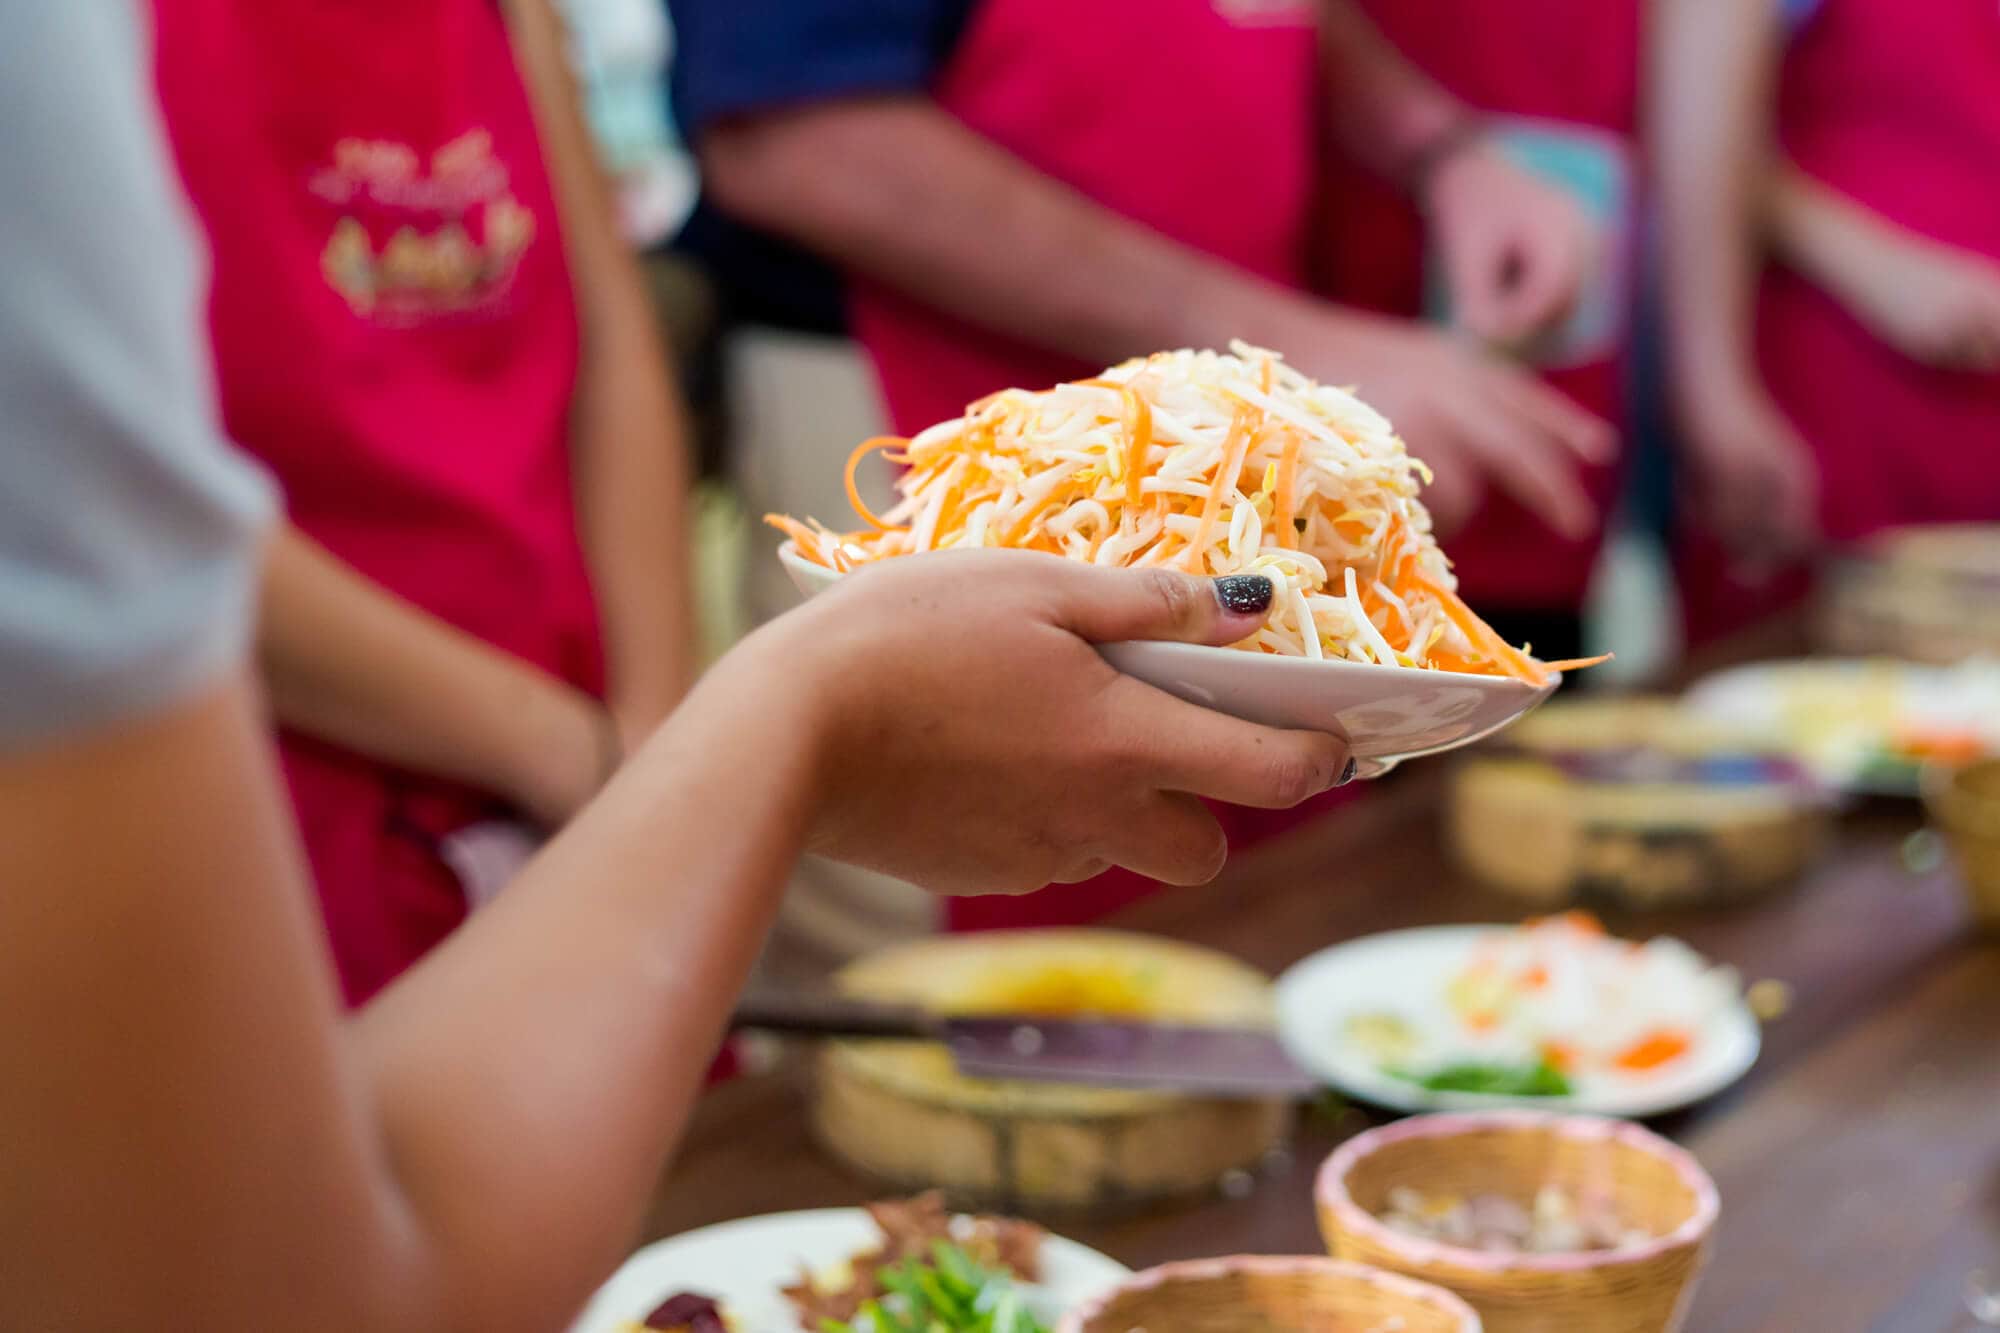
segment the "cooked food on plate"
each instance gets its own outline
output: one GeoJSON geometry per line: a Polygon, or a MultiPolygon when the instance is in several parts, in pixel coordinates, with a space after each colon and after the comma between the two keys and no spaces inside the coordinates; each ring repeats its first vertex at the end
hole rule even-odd
{"type": "Polygon", "coordinates": [[[1621,1223],[1608,1191],[1574,1193],[1554,1185],[1544,1185],[1527,1206],[1503,1193],[1484,1193],[1471,1195],[1427,1194],[1404,1185],[1391,1188],[1381,1218],[1389,1227],[1412,1237],[1486,1252],[1539,1254],[1606,1251],[1642,1244],[1653,1238],[1649,1232],[1621,1223]]]}
{"type": "MultiPolygon", "coordinates": [[[[902,1309],[916,1299],[910,1292],[936,1288],[962,1294],[987,1293],[991,1303],[1021,1304],[1013,1283],[1037,1281],[1044,1231],[1034,1224],[997,1216],[958,1216],[947,1211],[941,1193],[930,1192],[908,1200],[872,1203],[867,1209],[882,1235],[882,1245],[855,1255],[832,1273],[802,1272],[799,1281],[785,1291],[806,1330],[853,1322],[851,1333],[874,1333],[879,1311],[902,1309]]],[[[940,1333],[955,1333],[960,1328],[986,1333],[986,1324],[945,1324],[940,1333]]],[[[882,1321],[880,1333],[890,1333],[906,1325],[882,1321]]],[[[931,1325],[920,1320],[912,1326],[929,1330],[931,1325]]],[[[1020,1333],[1029,1333],[1030,1324],[1019,1324],[1020,1333]]]]}
{"type": "MultiPolygon", "coordinates": [[[[1030,1287],[1040,1279],[1044,1230],[1033,1224],[1006,1217],[953,1215],[939,1193],[928,1193],[912,1199],[874,1203],[867,1210],[880,1235],[878,1243],[818,1272],[802,1267],[797,1280],[782,1290],[801,1331],[815,1333],[1048,1333],[1032,1308],[1030,1287]]],[[[642,1322],[631,1326],[631,1333],[777,1333],[771,1329],[743,1329],[714,1298],[683,1291],[666,1299],[642,1322]]]]}
{"type": "Polygon", "coordinates": [[[805,559],[844,572],[880,559],[947,549],[1003,547],[1033,549],[1106,566],[1171,568],[1209,576],[1252,571],[1269,574],[1280,589],[1263,627],[1236,647],[1266,653],[1517,678],[1539,686],[1583,662],[1542,662],[1502,639],[1458,597],[1450,562],[1439,547],[1417,490],[1430,476],[1381,415],[1350,393],[1312,381],[1269,352],[1237,343],[1231,353],[1176,351],[1128,361],[1098,376],[1040,391],[1005,389],[909,439],[881,438],[863,443],[848,461],[848,493],[866,528],[840,534],[814,521],[769,515],[805,559]],[[903,467],[899,502],[881,516],[869,511],[854,483],[855,468],[876,451],[903,467]]]}
{"type": "Polygon", "coordinates": [[[1429,1007],[1420,1011],[1372,1010],[1342,1016],[1344,1038],[1392,1075],[1435,1090],[1532,1097],[1570,1095],[1585,1080],[1646,1080],[1691,1058],[1713,1014],[1740,1001],[1740,983],[1732,969],[1711,966],[1681,941],[1662,936],[1643,943],[1610,937],[1589,913],[1572,912],[1486,932],[1429,1007]]]}

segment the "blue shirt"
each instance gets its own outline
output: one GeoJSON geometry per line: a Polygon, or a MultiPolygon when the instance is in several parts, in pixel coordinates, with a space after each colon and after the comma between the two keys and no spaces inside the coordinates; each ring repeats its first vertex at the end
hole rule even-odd
{"type": "MultiPolygon", "coordinates": [[[[706,131],[729,118],[808,103],[856,96],[923,93],[954,49],[977,0],[667,0],[677,46],[670,80],[673,112],[684,139],[698,151],[706,131]]],[[[782,240],[749,228],[704,201],[688,222],[676,244],[705,264],[721,283],[732,317],[817,332],[842,333],[846,323],[838,278],[827,264],[782,240]]]]}

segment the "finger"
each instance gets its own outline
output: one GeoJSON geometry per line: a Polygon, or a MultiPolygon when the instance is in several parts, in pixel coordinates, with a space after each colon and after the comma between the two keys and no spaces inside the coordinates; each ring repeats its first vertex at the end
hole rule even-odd
{"type": "Polygon", "coordinates": [[[1051,614],[1056,623],[1092,643],[1132,640],[1157,640],[1216,645],[1232,644],[1254,633],[1267,614],[1276,591],[1273,579],[1263,574],[1236,574],[1217,579],[1198,578],[1160,569],[1110,569],[1065,561],[1061,574],[1051,571],[1050,586],[1057,601],[1051,614]]]}
{"type": "Polygon", "coordinates": [[[1149,787],[1189,793],[1241,806],[1286,810],[1352,777],[1347,742],[1329,734],[1264,727],[1178,698],[1135,679],[1124,676],[1103,694],[1104,720],[1114,748],[1129,757],[1136,777],[1149,787]]]}
{"type": "Polygon", "coordinates": [[[1558,532],[1576,539],[1587,535],[1595,519],[1595,506],[1582,486],[1568,453],[1552,445],[1548,431],[1503,410],[1483,410],[1477,403],[1457,417],[1461,440],[1479,459],[1486,476],[1558,532]]]}
{"type": "Polygon", "coordinates": [[[1100,846],[1102,856],[1139,874],[1173,885],[1199,885],[1214,879],[1226,862],[1228,851],[1227,837],[1212,813],[1194,796],[1159,791],[1106,827],[1100,846]]]}
{"type": "Polygon", "coordinates": [[[1504,397],[1522,416],[1545,430],[1568,450],[1588,462],[1602,464],[1610,462],[1616,450],[1617,433],[1610,423],[1579,405],[1565,394],[1525,374],[1509,371],[1502,375],[1504,397]]]}
{"type": "Polygon", "coordinates": [[[1518,342],[1561,323],[1575,306],[1580,284],[1579,266],[1567,236],[1532,229],[1524,233],[1509,254],[1503,270],[1509,280],[1499,290],[1497,315],[1507,341],[1518,342]]]}

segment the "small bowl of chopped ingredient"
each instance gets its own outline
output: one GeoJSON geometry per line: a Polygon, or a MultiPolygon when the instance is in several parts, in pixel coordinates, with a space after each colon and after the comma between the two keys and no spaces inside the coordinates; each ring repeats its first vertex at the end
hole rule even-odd
{"type": "Polygon", "coordinates": [[[1489,1333],[1667,1333],[1680,1328],[1719,1210],[1712,1180],[1688,1153],[1629,1121],[1531,1111],[1493,1111],[1412,1117],[1359,1135],[1334,1152],[1321,1170],[1316,1193],[1322,1233],[1335,1256],[1405,1274],[1452,1290],[1477,1309],[1489,1333]]]}
{"type": "Polygon", "coordinates": [[[1243,1256],[1176,1263],[1138,1273],[1113,1290],[1070,1311],[1057,1333],[1326,1333],[1481,1333],[1480,1318],[1462,1299],[1434,1285],[1361,1265],[1322,1257],[1243,1256]]]}

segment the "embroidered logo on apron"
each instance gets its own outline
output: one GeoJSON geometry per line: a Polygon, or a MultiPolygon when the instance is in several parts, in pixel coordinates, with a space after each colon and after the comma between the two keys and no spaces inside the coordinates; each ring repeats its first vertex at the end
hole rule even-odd
{"type": "Polygon", "coordinates": [[[490,307],[506,293],[536,232],[535,216],[512,195],[507,168],[493,156],[490,134],[473,129],[435,150],[426,163],[413,148],[397,142],[348,139],[336,144],[333,163],[312,175],[309,191],[339,211],[321,255],[321,273],[356,314],[392,323],[408,323],[490,307]]]}

